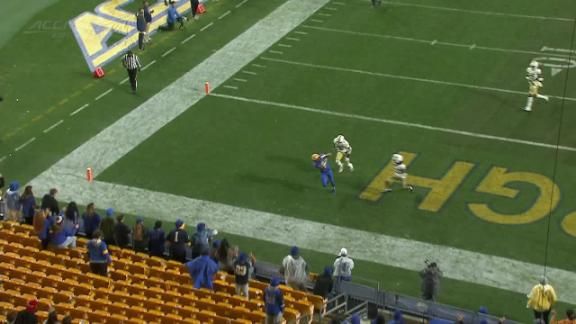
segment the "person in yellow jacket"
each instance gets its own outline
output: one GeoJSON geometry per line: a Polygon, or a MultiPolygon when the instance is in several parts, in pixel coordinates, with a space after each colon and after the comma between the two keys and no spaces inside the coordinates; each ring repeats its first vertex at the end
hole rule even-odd
{"type": "Polygon", "coordinates": [[[534,312],[535,319],[538,319],[544,321],[544,323],[549,324],[549,318],[550,312],[553,306],[557,300],[557,297],[554,289],[548,282],[547,278],[544,277],[540,279],[539,284],[535,285],[527,296],[528,297],[527,308],[531,308],[534,312]]]}

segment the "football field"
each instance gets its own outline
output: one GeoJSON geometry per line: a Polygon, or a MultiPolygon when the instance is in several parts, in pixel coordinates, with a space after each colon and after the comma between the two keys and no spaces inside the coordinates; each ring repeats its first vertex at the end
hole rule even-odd
{"type": "MultiPolygon", "coordinates": [[[[383,289],[417,296],[420,288],[417,272],[428,258],[437,261],[445,274],[439,301],[474,310],[484,304],[494,313],[528,322],[524,296],[542,274],[548,275],[563,305],[576,303],[576,263],[572,257],[576,240],[576,147],[576,103],[574,41],[576,3],[565,0],[538,2],[491,0],[467,3],[450,0],[386,0],[377,8],[362,0],[258,0],[234,1],[208,2],[208,12],[181,32],[155,34],[149,48],[140,54],[143,65],[138,93],[132,96],[117,58],[104,65],[108,74],[103,80],[92,80],[75,38],[65,24],[43,23],[58,30],[31,32],[36,21],[64,21],[97,7],[99,0],[68,6],[66,1],[39,3],[28,24],[13,33],[0,50],[0,81],[5,99],[0,108],[0,173],[32,184],[38,197],[54,185],[60,189],[60,200],[115,208],[130,215],[144,215],[149,225],[156,219],[166,220],[166,228],[178,217],[190,224],[203,220],[264,261],[279,262],[291,245],[298,245],[315,272],[329,264],[342,246],[358,261],[355,274],[361,282],[378,282],[383,289]],[[343,133],[353,147],[354,172],[336,173],[336,195],[321,187],[320,176],[309,159],[312,152],[334,153],[332,138],[343,133]],[[523,111],[527,90],[524,70],[534,58],[542,64],[544,87],[540,92],[550,96],[549,102],[537,99],[531,113],[523,111]],[[399,189],[383,195],[384,181],[391,173],[390,156],[398,151],[404,155],[414,193],[399,189]],[[93,167],[97,180],[89,184],[84,178],[86,167],[93,167]],[[204,94],[204,82],[210,82],[211,94],[204,94]]],[[[138,4],[121,0],[122,9],[133,10],[138,4]]]]}

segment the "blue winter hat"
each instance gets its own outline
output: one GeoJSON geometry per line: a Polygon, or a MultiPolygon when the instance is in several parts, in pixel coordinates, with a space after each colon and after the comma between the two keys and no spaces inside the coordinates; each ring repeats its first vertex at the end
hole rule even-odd
{"type": "Polygon", "coordinates": [[[12,191],[17,191],[19,189],[20,185],[18,181],[12,181],[9,186],[9,190],[12,191]]]}
{"type": "Polygon", "coordinates": [[[299,248],[297,246],[293,246],[290,251],[290,254],[293,256],[298,256],[299,254],[299,248]]]}
{"type": "Polygon", "coordinates": [[[214,240],[212,243],[212,247],[216,249],[220,247],[221,241],[222,240],[214,240]]]}
{"type": "Polygon", "coordinates": [[[177,219],[175,223],[176,228],[180,228],[184,223],[181,219],[177,219]]]}
{"type": "Polygon", "coordinates": [[[359,324],[361,323],[361,319],[359,314],[354,314],[351,318],[350,320],[351,324],[359,324]]]}
{"type": "Polygon", "coordinates": [[[114,208],[109,208],[107,209],[106,210],[106,216],[111,217],[114,213],[115,212],[114,208]]]}
{"type": "Polygon", "coordinates": [[[480,307],[478,312],[482,314],[488,314],[488,310],[486,306],[482,306],[480,307]]]}
{"type": "Polygon", "coordinates": [[[238,258],[239,262],[245,262],[247,259],[247,254],[243,252],[240,253],[238,258]]]}
{"type": "Polygon", "coordinates": [[[197,224],[197,228],[196,226],[198,232],[200,232],[204,230],[205,230],[206,226],[206,224],[201,222],[197,224]]]}
{"type": "Polygon", "coordinates": [[[279,286],[280,282],[280,278],[276,277],[274,277],[273,279],[272,277],[270,284],[272,287],[276,287],[279,286]]]}
{"type": "Polygon", "coordinates": [[[327,276],[331,277],[332,275],[332,267],[330,266],[326,266],[324,269],[324,275],[327,276]]]}

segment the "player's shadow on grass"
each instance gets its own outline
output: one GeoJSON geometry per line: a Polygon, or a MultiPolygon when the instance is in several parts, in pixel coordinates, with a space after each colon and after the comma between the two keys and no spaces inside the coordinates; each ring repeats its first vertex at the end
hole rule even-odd
{"type": "Polygon", "coordinates": [[[241,174],[237,176],[244,182],[248,182],[268,186],[278,187],[282,187],[292,191],[299,192],[303,192],[309,190],[310,186],[305,185],[292,181],[288,178],[269,177],[258,174],[241,174]]]}
{"type": "Polygon", "coordinates": [[[309,159],[303,158],[297,158],[292,156],[286,155],[267,155],[265,159],[271,163],[287,165],[292,167],[297,170],[308,172],[311,170],[314,170],[312,163],[309,159]]]}

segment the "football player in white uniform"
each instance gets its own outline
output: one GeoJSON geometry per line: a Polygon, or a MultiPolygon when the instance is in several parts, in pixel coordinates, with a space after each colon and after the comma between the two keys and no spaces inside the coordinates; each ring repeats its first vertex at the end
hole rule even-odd
{"type": "Polygon", "coordinates": [[[538,98],[543,99],[547,102],[549,100],[548,96],[543,95],[539,94],[539,88],[543,87],[543,77],[541,76],[542,72],[537,61],[531,61],[529,66],[526,70],[526,79],[529,85],[529,91],[526,105],[523,110],[530,112],[532,109],[534,98],[538,98]]]}
{"type": "Polygon", "coordinates": [[[348,142],[344,137],[344,136],[340,134],[333,139],[333,143],[337,152],[336,154],[335,161],[339,168],[339,173],[343,172],[344,168],[344,163],[343,165],[342,160],[344,160],[344,162],[351,172],[354,170],[353,165],[350,161],[350,157],[352,150],[352,148],[348,142]]]}
{"type": "Polygon", "coordinates": [[[392,155],[392,160],[394,169],[392,174],[385,182],[385,186],[384,193],[392,191],[391,187],[393,183],[398,182],[402,182],[402,188],[410,190],[411,192],[414,190],[413,186],[407,184],[407,171],[406,173],[407,168],[404,162],[402,155],[396,153],[392,155]]]}

